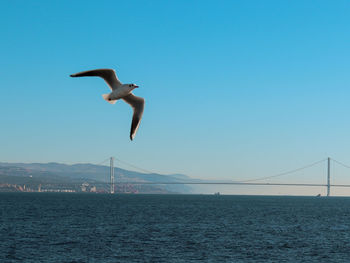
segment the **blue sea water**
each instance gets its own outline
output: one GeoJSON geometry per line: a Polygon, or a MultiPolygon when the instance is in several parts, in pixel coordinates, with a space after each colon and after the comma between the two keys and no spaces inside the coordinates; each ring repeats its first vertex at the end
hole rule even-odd
{"type": "Polygon", "coordinates": [[[28,193],[0,193],[0,262],[350,262],[350,198],[284,197],[260,196],[159,195],[127,195],[28,193]]]}

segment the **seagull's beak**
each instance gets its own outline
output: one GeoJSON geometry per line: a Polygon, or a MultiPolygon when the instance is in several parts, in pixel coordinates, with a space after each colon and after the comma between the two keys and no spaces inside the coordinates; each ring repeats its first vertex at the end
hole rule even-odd
{"type": "Polygon", "coordinates": [[[139,88],[139,86],[135,85],[135,88],[139,88]]]}

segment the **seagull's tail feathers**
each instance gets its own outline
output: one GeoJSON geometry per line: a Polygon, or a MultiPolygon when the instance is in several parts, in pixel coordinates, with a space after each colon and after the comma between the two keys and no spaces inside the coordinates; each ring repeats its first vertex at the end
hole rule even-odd
{"type": "Polygon", "coordinates": [[[103,99],[107,101],[107,102],[111,104],[115,104],[117,100],[111,100],[109,97],[110,94],[102,94],[103,99]]]}

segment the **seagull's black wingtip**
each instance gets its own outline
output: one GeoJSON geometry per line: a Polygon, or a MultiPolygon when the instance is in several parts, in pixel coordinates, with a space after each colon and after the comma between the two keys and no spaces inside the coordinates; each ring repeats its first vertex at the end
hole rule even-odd
{"type": "Polygon", "coordinates": [[[75,77],[75,75],[73,74],[71,74],[70,77],[75,77]]]}

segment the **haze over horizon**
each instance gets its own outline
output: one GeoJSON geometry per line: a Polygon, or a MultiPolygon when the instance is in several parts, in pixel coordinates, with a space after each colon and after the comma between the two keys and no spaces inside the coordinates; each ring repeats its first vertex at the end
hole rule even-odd
{"type": "MultiPolygon", "coordinates": [[[[148,170],[163,174],[180,173],[194,178],[226,180],[248,179],[272,175],[297,168],[328,157],[350,164],[349,84],[350,52],[349,17],[350,7],[347,1],[191,1],[102,1],[98,3],[82,1],[0,1],[1,62],[0,91],[1,130],[0,143],[0,162],[35,162],[98,163],[112,155],[148,170]],[[68,74],[95,68],[114,68],[122,83],[134,83],[140,86],[136,94],[146,99],[145,111],[135,141],[128,140],[132,111],[126,103],[107,104],[100,95],[109,91],[102,79],[95,78],[73,80],[68,74]]],[[[291,182],[326,182],[326,167],[322,164],[281,180],[291,182]]],[[[236,188],[231,192],[268,194],[279,193],[317,194],[318,189],[282,188],[236,188]]],[[[332,181],[350,183],[349,170],[332,165],[332,181]]],[[[349,195],[347,189],[333,189],[333,193],[349,195]]]]}

